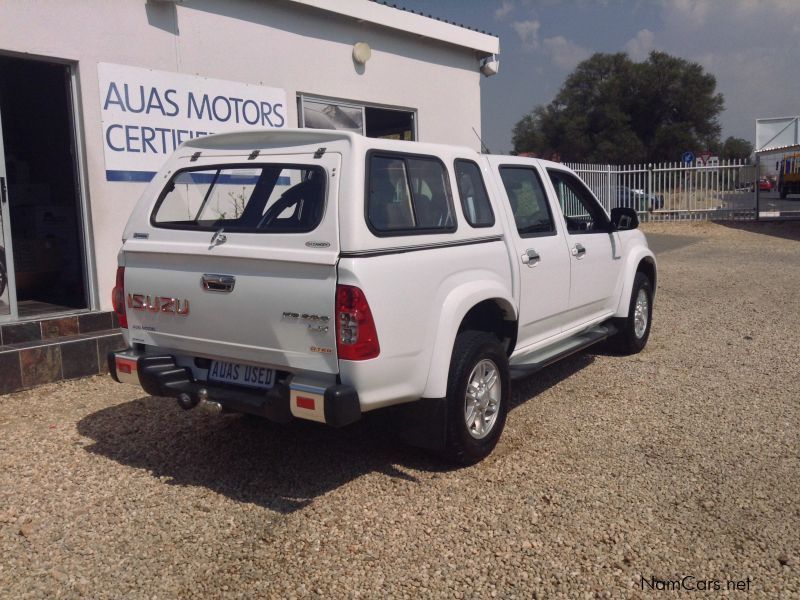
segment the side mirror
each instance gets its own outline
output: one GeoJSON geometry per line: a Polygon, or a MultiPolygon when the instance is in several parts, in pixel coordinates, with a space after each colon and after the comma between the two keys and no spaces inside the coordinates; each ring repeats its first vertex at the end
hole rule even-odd
{"type": "Polygon", "coordinates": [[[611,210],[610,218],[613,230],[630,230],[638,228],[639,224],[638,215],[634,209],[625,207],[616,207],[611,210]]]}

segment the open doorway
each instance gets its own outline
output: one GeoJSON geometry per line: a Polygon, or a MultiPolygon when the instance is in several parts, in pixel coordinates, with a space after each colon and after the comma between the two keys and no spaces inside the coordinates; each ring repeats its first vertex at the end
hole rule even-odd
{"type": "Polygon", "coordinates": [[[0,146],[6,181],[8,222],[5,226],[6,235],[11,237],[12,252],[5,252],[6,269],[14,272],[8,278],[9,283],[13,282],[18,319],[25,319],[47,314],[88,308],[88,301],[80,197],[77,181],[76,154],[71,95],[70,67],[66,65],[0,55],[0,122],[3,142],[0,146]]]}

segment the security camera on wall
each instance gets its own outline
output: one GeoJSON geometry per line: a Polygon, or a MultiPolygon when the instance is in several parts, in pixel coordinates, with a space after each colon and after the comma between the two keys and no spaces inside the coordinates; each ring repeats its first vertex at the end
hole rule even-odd
{"type": "Polygon", "coordinates": [[[492,55],[481,59],[480,63],[480,70],[483,75],[487,77],[497,74],[499,70],[499,60],[496,55],[492,55]]]}

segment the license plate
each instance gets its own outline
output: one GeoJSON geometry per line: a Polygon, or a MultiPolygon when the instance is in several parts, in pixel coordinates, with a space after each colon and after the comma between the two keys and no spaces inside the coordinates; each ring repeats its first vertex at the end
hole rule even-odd
{"type": "Polygon", "coordinates": [[[274,370],[261,367],[214,360],[211,364],[208,374],[208,381],[234,384],[261,389],[267,389],[272,387],[274,382],[274,370]]]}

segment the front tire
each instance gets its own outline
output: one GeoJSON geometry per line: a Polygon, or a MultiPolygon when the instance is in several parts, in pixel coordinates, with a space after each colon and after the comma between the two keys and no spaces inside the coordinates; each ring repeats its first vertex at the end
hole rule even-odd
{"type": "Polygon", "coordinates": [[[510,396],[510,381],[507,355],[498,340],[493,334],[477,331],[466,331],[459,334],[455,341],[448,380],[447,395],[447,426],[445,456],[449,461],[459,465],[468,465],[476,463],[490,454],[496,445],[504,428],[510,396]]]}
{"type": "Polygon", "coordinates": [[[637,272],[634,280],[629,307],[628,316],[624,318],[614,319],[619,331],[607,341],[611,350],[619,354],[628,355],[636,354],[642,351],[647,343],[651,329],[652,317],[652,285],[648,277],[643,272],[637,272]]]}

